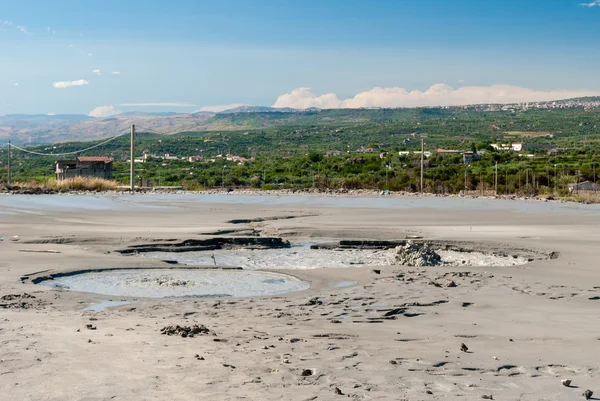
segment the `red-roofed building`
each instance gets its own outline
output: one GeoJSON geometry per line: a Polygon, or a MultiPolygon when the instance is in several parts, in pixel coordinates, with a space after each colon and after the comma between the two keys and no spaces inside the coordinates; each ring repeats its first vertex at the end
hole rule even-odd
{"type": "Polygon", "coordinates": [[[94,177],[112,180],[112,163],[114,159],[109,156],[80,156],[73,160],[56,160],[56,179],[60,181],[65,179],[79,176],[86,177],[94,177]]]}

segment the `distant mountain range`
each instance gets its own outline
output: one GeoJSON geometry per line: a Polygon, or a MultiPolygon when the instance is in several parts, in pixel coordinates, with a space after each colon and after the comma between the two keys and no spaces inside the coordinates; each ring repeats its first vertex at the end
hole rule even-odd
{"type": "Polygon", "coordinates": [[[0,146],[8,140],[17,145],[41,144],[81,140],[97,140],[128,132],[132,123],[136,125],[138,132],[152,132],[162,134],[190,131],[242,130],[258,129],[286,125],[340,124],[374,122],[425,115],[442,117],[447,111],[460,110],[489,111],[569,108],[600,109],[600,96],[555,101],[514,104],[491,104],[441,107],[392,109],[356,109],[322,110],[314,108],[304,110],[255,106],[242,106],[216,113],[205,111],[187,114],[182,114],[171,112],[130,112],[122,113],[106,118],[98,118],[75,114],[55,115],[37,115],[17,114],[0,116],[0,146]]]}

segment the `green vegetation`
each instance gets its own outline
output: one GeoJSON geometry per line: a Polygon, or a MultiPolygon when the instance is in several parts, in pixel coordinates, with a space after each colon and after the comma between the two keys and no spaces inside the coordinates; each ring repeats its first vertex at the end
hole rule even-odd
{"type": "MultiPolygon", "coordinates": [[[[156,186],[181,185],[185,188],[198,189],[225,185],[261,188],[365,188],[416,191],[420,186],[420,155],[411,153],[420,150],[420,140],[424,137],[426,150],[433,151],[437,148],[484,151],[480,158],[466,167],[460,154],[433,154],[426,162],[424,189],[436,193],[455,193],[464,189],[471,190],[494,189],[497,165],[498,193],[535,193],[566,192],[568,183],[587,180],[594,181],[600,164],[597,156],[600,149],[600,114],[596,110],[572,109],[539,109],[524,111],[478,111],[471,109],[426,109],[332,110],[296,113],[241,113],[217,115],[211,120],[212,128],[222,126],[222,130],[180,133],[168,136],[141,132],[136,137],[136,157],[146,154],[204,157],[204,161],[191,163],[186,160],[150,160],[145,163],[136,163],[136,180],[149,180],[156,186]],[[521,154],[493,150],[489,144],[523,142],[527,148],[521,154]],[[216,156],[229,154],[253,159],[243,164],[216,156]],[[356,149],[376,147],[375,153],[361,153],[356,149]],[[335,152],[333,157],[325,157],[326,152],[335,152]],[[408,155],[398,152],[409,151],[408,155]]],[[[46,180],[53,175],[56,157],[35,155],[13,150],[12,173],[14,180],[46,180]]],[[[115,158],[114,177],[123,184],[128,183],[128,167],[129,139],[127,135],[91,151],[86,155],[110,155],[115,158]]],[[[76,151],[100,142],[69,142],[52,145],[27,148],[39,153],[62,153],[76,151]]],[[[6,167],[7,155],[4,147],[0,152],[1,166],[6,167]]],[[[0,180],[7,178],[4,167],[0,180]]]]}

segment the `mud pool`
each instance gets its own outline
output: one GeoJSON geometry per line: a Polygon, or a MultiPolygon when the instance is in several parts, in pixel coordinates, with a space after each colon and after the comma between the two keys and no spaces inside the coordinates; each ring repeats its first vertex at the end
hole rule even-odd
{"type": "Polygon", "coordinates": [[[309,289],[309,284],[290,276],[275,273],[234,270],[146,269],[125,270],[84,273],[59,277],[41,282],[42,285],[73,291],[99,294],[112,296],[158,298],[180,297],[201,298],[227,297],[270,296],[309,289]]]}
{"type": "MultiPolygon", "coordinates": [[[[295,243],[291,248],[277,249],[241,249],[175,253],[163,252],[142,254],[144,257],[176,262],[181,264],[193,266],[229,266],[240,267],[246,270],[267,269],[299,269],[340,268],[370,266],[383,266],[394,265],[394,249],[311,249],[311,243],[295,243]]],[[[485,252],[466,252],[436,249],[437,253],[441,256],[442,265],[449,266],[513,266],[524,265],[530,261],[526,257],[496,254],[485,252]]]]}

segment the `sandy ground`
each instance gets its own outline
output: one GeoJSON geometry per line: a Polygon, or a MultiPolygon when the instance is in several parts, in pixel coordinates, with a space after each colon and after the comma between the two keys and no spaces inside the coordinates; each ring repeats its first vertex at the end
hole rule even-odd
{"type": "Polygon", "coordinates": [[[588,388],[600,396],[600,272],[597,261],[600,255],[600,213],[594,209],[562,207],[533,210],[516,202],[514,210],[485,199],[477,209],[433,208],[411,198],[411,207],[387,208],[328,204],[286,204],[285,200],[244,203],[174,198],[149,205],[136,203],[136,199],[71,198],[69,207],[55,197],[50,201],[12,196],[0,200],[0,296],[29,294],[35,298],[0,299],[0,400],[343,400],[433,400],[438,399],[555,400],[583,399],[581,394],[588,388]],[[384,265],[378,275],[372,266],[285,271],[311,283],[310,289],[281,296],[226,299],[177,299],[119,298],[60,290],[34,284],[20,277],[37,272],[109,267],[169,267],[165,262],[139,256],[123,256],[113,251],[129,245],[160,239],[201,238],[200,232],[247,228],[293,240],[328,238],[399,239],[412,234],[428,238],[472,241],[560,253],[560,258],[509,267],[451,267],[417,268],[384,265]],[[160,334],[164,325],[204,325],[212,332],[188,338],[160,334]],[[131,303],[97,312],[82,310],[106,299],[131,303]],[[302,217],[241,224],[226,223],[231,219],[272,217],[284,215],[302,217]],[[358,282],[354,286],[334,288],[341,281],[358,282]],[[561,379],[572,379],[572,387],[561,386],[561,379]],[[21,237],[18,243],[8,240],[13,234],[21,237]],[[50,243],[26,243],[39,238],[50,243]],[[61,253],[22,252],[51,250],[61,253]],[[443,287],[451,279],[456,287],[443,287]]]}

